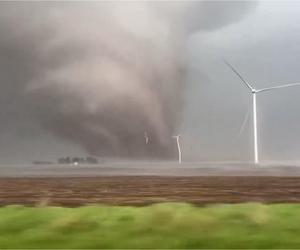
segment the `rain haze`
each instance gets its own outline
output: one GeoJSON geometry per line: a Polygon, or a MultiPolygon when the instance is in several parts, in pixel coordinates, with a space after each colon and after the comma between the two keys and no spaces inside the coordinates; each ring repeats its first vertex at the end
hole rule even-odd
{"type": "MultiPolygon", "coordinates": [[[[122,159],[156,159],[173,160],[177,158],[176,143],[172,135],[181,134],[183,161],[251,161],[253,157],[251,94],[223,61],[225,57],[256,89],[288,83],[300,82],[300,73],[298,69],[300,53],[300,2],[248,1],[190,1],[167,2],[106,1],[100,2],[0,2],[0,163],[29,163],[35,160],[53,160],[66,155],[89,155],[122,159]]],[[[300,116],[300,86],[258,94],[258,125],[260,157],[262,161],[298,161],[300,150],[300,116]]]]}

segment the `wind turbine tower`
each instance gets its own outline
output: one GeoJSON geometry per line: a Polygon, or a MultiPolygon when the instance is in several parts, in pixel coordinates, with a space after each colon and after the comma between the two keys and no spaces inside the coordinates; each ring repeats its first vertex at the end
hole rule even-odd
{"type": "Polygon", "coordinates": [[[176,140],[178,152],[178,161],[180,165],[182,162],[182,154],[181,149],[180,142],[179,138],[180,140],[180,135],[177,135],[172,137],[176,139],[176,140]]]}
{"type": "Polygon", "coordinates": [[[295,86],[299,86],[300,84],[300,83],[293,83],[276,86],[267,88],[260,89],[256,89],[248,82],[244,79],[241,75],[229,62],[224,59],[224,61],[229,67],[239,78],[245,85],[250,91],[252,95],[253,107],[253,129],[254,157],[254,163],[257,164],[259,163],[258,141],[258,137],[257,120],[257,102],[256,98],[258,93],[270,91],[281,88],[283,88],[295,86]]]}
{"type": "Polygon", "coordinates": [[[144,132],[145,144],[148,144],[149,142],[149,137],[147,131],[144,132]]]}

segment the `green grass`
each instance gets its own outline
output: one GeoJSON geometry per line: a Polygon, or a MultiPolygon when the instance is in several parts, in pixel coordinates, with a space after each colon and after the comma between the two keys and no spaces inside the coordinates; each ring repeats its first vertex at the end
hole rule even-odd
{"type": "Polygon", "coordinates": [[[196,207],[188,204],[172,203],[166,203],[143,207],[91,206],[76,208],[7,206],[0,209],[0,248],[115,248],[223,248],[300,248],[300,205],[294,204],[280,204],[274,205],[252,204],[226,205],[217,205],[205,207],[196,207]]]}

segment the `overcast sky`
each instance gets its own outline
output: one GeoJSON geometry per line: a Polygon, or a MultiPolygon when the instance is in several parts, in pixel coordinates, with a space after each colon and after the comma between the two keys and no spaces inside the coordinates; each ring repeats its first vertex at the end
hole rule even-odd
{"type": "MultiPolygon", "coordinates": [[[[223,2],[179,3],[156,3],[149,9],[134,2],[118,3],[108,9],[113,12],[105,13],[105,3],[83,3],[37,4],[22,2],[0,3],[0,85],[0,118],[0,162],[5,163],[17,163],[43,159],[50,160],[65,155],[82,155],[107,153],[105,146],[96,144],[92,138],[110,132],[107,145],[113,144],[114,153],[128,157],[134,156],[135,147],[123,153],[122,148],[128,144],[141,148],[139,137],[145,126],[154,138],[163,138],[155,145],[168,156],[173,154],[176,148],[169,135],[176,133],[182,134],[183,159],[187,161],[228,161],[237,160],[248,161],[252,159],[251,94],[221,59],[226,57],[250,83],[259,88],[300,81],[299,61],[300,57],[300,1],[223,2]],[[102,78],[98,79],[98,74],[102,75],[111,70],[111,64],[95,64],[94,56],[106,58],[103,48],[107,51],[112,47],[110,56],[115,60],[126,61],[126,65],[137,63],[130,57],[141,57],[134,71],[120,73],[126,80],[130,79],[135,97],[125,91],[120,93],[144,108],[135,110],[139,123],[126,119],[109,132],[110,124],[102,121],[119,122],[102,112],[110,112],[102,108],[103,103],[97,100],[106,97],[110,90],[105,91],[105,96],[95,94],[94,88],[102,78]],[[79,80],[86,72],[92,84],[83,89],[79,80]],[[239,133],[243,120],[250,110],[250,115],[243,131],[239,133]],[[144,52],[149,44],[144,46],[144,41],[151,41],[153,51],[144,52]],[[90,119],[87,124],[73,118],[90,119]],[[93,77],[94,71],[90,72],[91,68],[97,68],[97,77],[93,77]],[[138,69],[140,79],[133,75],[138,69]],[[114,46],[118,46],[117,60],[114,46]],[[185,73],[178,74],[183,66],[185,73]],[[161,89],[162,81],[166,86],[161,89]],[[144,127],[139,131],[140,123],[144,127]],[[153,74],[159,75],[152,79],[153,74]],[[148,93],[149,85],[152,92],[148,93]],[[69,86],[69,92],[64,91],[69,86]]],[[[258,94],[259,149],[262,161],[276,161],[299,160],[300,150],[300,87],[258,94]]],[[[160,156],[152,147],[151,156],[160,156]]],[[[143,156],[148,148],[143,148],[138,154],[143,156]]],[[[126,116],[132,114],[124,108],[126,116]]]]}
{"type": "MultiPolygon", "coordinates": [[[[244,117],[251,108],[251,95],[240,81],[221,60],[225,58],[232,63],[239,72],[256,88],[268,87],[293,82],[299,82],[300,78],[299,64],[300,50],[300,29],[299,24],[300,2],[275,1],[261,1],[252,12],[239,22],[218,30],[198,33],[194,34],[191,38],[188,45],[189,55],[189,86],[187,94],[190,98],[185,110],[187,110],[185,124],[182,128],[186,134],[192,136],[198,145],[187,153],[189,158],[213,160],[252,159],[253,155],[252,128],[252,121],[248,120],[243,134],[239,135],[240,126],[243,122],[244,117]]],[[[258,95],[258,119],[259,149],[261,153],[261,159],[267,161],[299,160],[300,146],[300,118],[299,105],[300,88],[283,89],[258,95]]]]}

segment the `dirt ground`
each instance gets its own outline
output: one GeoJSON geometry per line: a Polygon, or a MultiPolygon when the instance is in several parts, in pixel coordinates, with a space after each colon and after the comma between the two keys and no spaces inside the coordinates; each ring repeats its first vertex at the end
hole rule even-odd
{"type": "Polygon", "coordinates": [[[213,176],[209,177],[167,177],[135,176],[114,176],[112,177],[95,177],[61,178],[0,178],[0,205],[16,204],[37,205],[52,205],[75,206],[98,203],[107,204],[130,205],[144,205],[159,202],[188,202],[201,205],[211,203],[262,202],[300,202],[300,177],[217,177],[213,176]]]}

